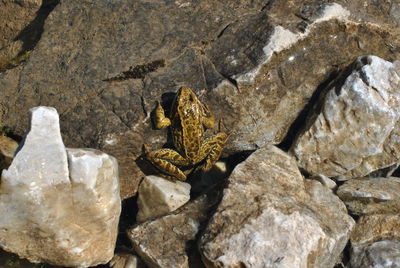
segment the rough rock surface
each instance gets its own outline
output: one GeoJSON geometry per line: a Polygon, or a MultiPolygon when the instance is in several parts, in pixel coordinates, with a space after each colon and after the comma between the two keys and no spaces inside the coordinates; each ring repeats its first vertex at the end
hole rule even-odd
{"type": "Polygon", "coordinates": [[[6,168],[10,165],[12,160],[14,156],[14,154],[18,146],[18,143],[14,140],[6,136],[0,134],[0,170],[6,168]]]}
{"type": "Polygon", "coordinates": [[[188,254],[188,243],[194,240],[203,223],[206,219],[211,208],[216,203],[218,196],[214,193],[202,195],[178,210],[168,215],[138,225],[128,230],[128,235],[136,252],[150,268],[161,267],[166,268],[173,267],[180,268],[189,267],[190,260],[188,254]]]}
{"type": "Polygon", "coordinates": [[[199,246],[206,267],[333,267],[338,257],[345,246],[354,222],[351,217],[347,215],[347,211],[343,203],[326,187],[314,180],[304,180],[293,158],[276,147],[270,146],[258,150],[242,163],[237,166],[229,178],[229,183],[224,192],[223,198],[200,239],[199,246]]]}
{"type": "Polygon", "coordinates": [[[37,12],[39,11],[42,4],[42,0],[0,0],[0,14],[3,14],[0,18],[1,31],[0,32],[0,70],[1,70],[9,65],[10,61],[17,57],[21,53],[30,48],[31,43],[31,39],[35,39],[36,34],[32,31],[41,31],[38,29],[33,29],[33,26],[37,17],[37,12]]]}
{"type": "Polygon", "coordinates": [[[167,214],[177,209],[189,201],[190,197],[190,184],[184,182],[178,181],[173,182],[157,176],[146,176],[141,183],[139,187],[137,204],[139,210],[136,219],[140,222],[153,218],[167,214]]]}
{"type": "Polygon", "coordinates": [[[359,268],[364,267],[372,267],[376,268],[381,267],[398,267],[400,263],[400,215],[380,214],[362,216],[357,223],[351,235],[351,257],[350,259],[351,267],[359,268]]]}
{"type": "Polygon", "coordinates": [[[366,175],[371,172],[394,164],[400,160],[400,149],[398,141],[400,130],[400,63],[393,64],[378,57],[372,56],[364,56],[358,58],[352,66],[346,70],[331,84],[327,87],[328,91],[320,109],[316,109],[315,114],[310,115],[305,130],[301,133],[293,144],[292,151],[298,160],[300,166],[310,173],[315,174],[323,174],[329,177],[340,176],[348,178],[366,175]]]}
{"type": "Polygon", "coordinates": [[[377,213],[381,214],[390,213],[396,214],[400,213],[400,178],[394,177],[387,178],[360,178],[347,181],[337,189],[337,194],[344,202],[351,213],[358,215],[375,214],[377,213]]]}
{"type": "Polygon", "coordinates": [[[144,267],[137,257],[137,256],[130,254],[124,253],[120,253],[122,254],[115,254],[111,261],[110,260],[109,266],[113,268],[144,268],[144,267]]]}
{"type": "Polygon", "coordinates": [[[118,166],[115,158],[96,150],[84,149],[66,149],[61,138],[58,114],[54,108],[44,107],[31,108],[31,128],[10,167],[2,172],[0,195],[0,243],[3,249],[17,254],[21,257],[33,262],[45,262],[57,265],[86,267],[102,263],[107,263],[113,256],[121,207],[120,203],[118,177],[118,166]]]}
{"type": "Polygon", "coordinates": [[[68,146],[97,148],[116,156],[121,167],[122,198],[134,195],[143,173],[132,161],[140,155],[142,143],[147,143],[154,149],[160,148],[166,141],[166,131],[153,131],[149,115],[154,106],[154,101],[162,98],[167,107],[176,88],[184,84],[193,88],[218,118],[222,118],[231,136],[225,148],[230,152],[257,148],[269,142],[278,143],[284,139],[290,127],[310,100],[318,94],[321,84],[331,79],[335,73],[361,55],[374,54],[389,60],[395,59],[399,53],[399,4],[373,1],[313,1],[283,1],[246,0],[223,2],[207,1],[155,1],[99,0],[94,6],[92,1],[69,0],[60,2],[46,20],[41,38],[26,64],[18,74],[9,75],[10,70],[0,76],[0,120],[13,128],[16,134],[22,135],[28,121],[26,117],[21,118],[19,111],[36,105],[51,105],[58,109],[64,129],[64,140],[68,146]]]}
{"type": "Polygon", "coordinates": [[[384,240],[381,241],[373,242],[364,247],[361,251],[357,252],[353,252],[351,258],[351,268],[395,268],[400,267],[400,241],[384,240]]]}

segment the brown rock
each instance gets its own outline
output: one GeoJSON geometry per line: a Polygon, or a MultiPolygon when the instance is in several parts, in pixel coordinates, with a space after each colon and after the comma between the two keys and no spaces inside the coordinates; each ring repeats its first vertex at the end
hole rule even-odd
{"type": "Polygon", "coordinates": [[[188,247],[188,243],[194,240],[203,223],[207,218],[208,213],[217,200],[217,195],[213,194],[203,195],[174,212],[168,215],[138,225],[128,230],[128,235],[136,252],[150,268],[159,267],[189,267],[188,247]]]}
{"type": "Polygon", "coordinates": [[[359,178],[350,180],[341,185],[337,191],[337,195],[343,200],[350,212],[357,215],[376,214],[400,214],[400,178],[392,177],[387,178],[359,178]]]}
{"type": "Polygon", "coordinates": [[[344,204],[326,187],[314,180],[304,181],[293,158],[275,147],[271,146],[258,150],[242,163],[235,168],[231,175],[222,200],[200,239],[199,246],[206,267],[333,267],[337,258],[345,246],[354,222],[347,214],[344,204]]]}
{"type": "Polygon", "coordinates": [[[136,194],[138,184],[143,174],[134,161],[140,155],[142,143],[148,143],[152,149],[160,148],[166,141],[166,131],[153,131],[149,115],[154,106],[154,101],[163,98],[166,109],[176,88],[184,84],[196,90],[202,101],[208,104],[218,119],[222,118],[231,137],[226,146],[228,152],[259,148],[262,144],[282,142],[289,128],[313,95],[318,95],[318,87],[338,70],[349,64],[357,55],[374,54],[390,60],[397,57],[399,44],[395,3],[389,10],[376,8],[365,12],[364,2],[369,7],[373,1],[354,1],[350,4],[344,1],[333,4],[323,1],[312,4],[297,0],[288,5],[286,0],[269,2],[244,0],[231,2],[202,1],[198,2],[169,1],[165,2],[100,0],[94,5],[88,2],[73,0],[62,2],[47,18],[42,37],[17,80],[17,86],[4,81],[8,77],[0,77],[0,90],[6,93],[0,97],[0,107],[5,107],[0,115],[0,120],[13,128],[16,134],[21,135],[26,128],[27,118],[16,116],[20,111],[39,104],[54,106],[60,113],[65,132],[63,138],[69,147],[95,147],[115,156],[120,163],[122,198],[136,194]],[[18,93],[10,99],[4,96],[18,93]]]}
{"type": "Polygon", "coordinates": [[[18,143],[14,140],[6,136],[0,134],[0,170],[6,168],[10,165],[12,160],[14,156],[14,154],[18,146],[18,143]]]}

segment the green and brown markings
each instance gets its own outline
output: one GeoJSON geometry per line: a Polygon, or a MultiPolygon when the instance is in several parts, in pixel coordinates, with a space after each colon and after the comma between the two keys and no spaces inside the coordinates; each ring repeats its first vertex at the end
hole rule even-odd
{"type": "Polygon", "coordinates": [[[145,153],[145,158],[153,164],[165,177],[182,180],[186,180],[186,175],[178,166],[183,167],[197,165],[201,163],[201,169],[204,171],[209,171],[220,156],[228,136],[227,134],[221,132],[207,138],[204,137],[204,131],[208,128],[214,128],[214,119],[208,107],[200,102],[194,92],[189,87],[181,87],[178,91],[172,104],[171,113],[168,119],[165,115],[164,110],[158,101],[155,113],[155,126],[159,129],[170,126],[173,142],[175,149],[161,149],[154,151],[145,153]]]}

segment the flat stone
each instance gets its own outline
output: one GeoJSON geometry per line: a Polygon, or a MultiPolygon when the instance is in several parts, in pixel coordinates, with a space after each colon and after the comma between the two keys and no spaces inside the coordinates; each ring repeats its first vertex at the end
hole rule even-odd
{"type": "Polygon", "coordinates": [[[351,267],[372,267],[376,268],[381,267],[399,267],[400,263],[400,215],[382,214],[376,214],[361,217],[358,221],[351,235],[351,250],[350,261],[351,267]]]}
{"type": "Polygon", "coordinates": [[[188,251],[194,249],[187,246],[196,239],[196,235],[202,227],[204,222],[208,218],[208,214],[212,207],[216,204],[219,196],[214,193],[202,195],[193,201],[190,202],[183,207],[167,215],[137,225],[127,231],[128,236],[131,241],[135,251],[150,268],[160,267],[168,268],[170,267],[189,268],[189,260],[188,251]]]}
{"type": "Polygon", "coordinates": [[[173,182],[157,176],[146,176],[141,183],[139,187],[139,193],[137,202],[139,211],[136,218],[140,222],[153,218],[167,214],[177,209],[189,201],[190,197],[190,184],[184,182],[178,181],[173,182]]]}
{"type": "Polygon", "coordinates": [[[337,194],[344,202],[351,213],[358,215],[374,214],[379,213],[379,214],[394,213],[392,214],[400,213],[400,178],[394,177],[387,178],[358,178],[347,181],[337,189],[337,194]]]}
{"type": "Polygon", "coordinates": [[[200,239],[199,246],[204,262],[208,267],[333,267],[346,244],[354,222],[348,214],[344,205],[328,188],[314,180],[304,180],[294,159],[273,145],[258,150],[236,167],[229,178],[222,200],[200,239]]]}
{"type": "Polygon", "coordinates": [[[115,158],[96,150],[88,149],[65,149],[61,136],[58,115],[54,108],[40,106],[31,109],[31,128],[8,170],[3,170],[0,191],[0,213],[3,215],[0,220],[0,244],[3,249],[18,254],[21,258],[25,258],[34,263],[43,262],[62,266],[87,267],[108,262],[113,256],[121,207],[119,194],[118,173],[118,166],[115,158]]]}
{"type": "Polygon", "coordinates": [[[400,157],[400,148],[397,141],[400,129],[400,89],[400,67],[376,56],[364,56],[358,58],[352,66],[346,70],[333,82],[327,88],[327,93],[323,101],[321,109],[310,115],[305,129],[299,134],[292,147],[291,151],[298,160],[300,166],[312,174],[322,174],[329,177],[340,176],[348,178],[363,176],[375,170],[390,166],[399,161],[400,157]]]}

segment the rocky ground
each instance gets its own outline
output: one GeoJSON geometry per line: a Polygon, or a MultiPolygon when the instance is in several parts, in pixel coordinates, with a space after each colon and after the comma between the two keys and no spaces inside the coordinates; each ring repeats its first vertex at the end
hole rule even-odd
{"type": "MultiPolygon", "coordinates": [[[[66,147],[97,149],[118,159],[122,208],[114,267],[297,267],[400,267],[400,169],[400,108],[400,22],[400,2],[366,0],[272,1],[131,1],[125,0],[69,1],[0,1],[0,25],[4,25],[0,34],[0,107],[2,168],[9,167],[16,144],[7,138],[20,142],[30,127],[29,109],[38,106],[52,106],[59,112],[62,140],[66,147]],[[182,85],[191,87],[202,102],[208,106],[229,136],[220,162],[209,174],[194,174],[187,182],[173,183],[154,176],[154,171],[141,157],[143,143],[153,150],[172,145],[168,130],[155,130],[152,121],[156,101],[160,101],[168,113],[175,92],[182,85]]],[[[42,267],[2,253],[1,267],[42,267]]],[[[0,229],[0,245],[9,244],[0,229]]]]}

